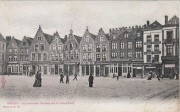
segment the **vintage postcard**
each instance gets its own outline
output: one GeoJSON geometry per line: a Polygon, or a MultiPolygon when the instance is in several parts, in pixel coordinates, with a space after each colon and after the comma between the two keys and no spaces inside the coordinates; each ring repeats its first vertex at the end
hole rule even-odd
{"type": "Polygon", "coordinates": [[[0,1],[0,82],[0,112],[179,112],[180,103],[179,96],[179,1],[169,1],[164,1],[0,1]]]}

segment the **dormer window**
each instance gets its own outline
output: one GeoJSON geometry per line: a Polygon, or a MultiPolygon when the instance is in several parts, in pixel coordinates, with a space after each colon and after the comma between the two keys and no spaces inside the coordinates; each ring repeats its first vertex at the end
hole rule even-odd
{"type": "Polygon", "coordinates": [[[41,40],[41,37],[38,37],[38,40],[41,40]]]}
{"type": "Polygon", "coordinates": [[[124,36],[124,38],[128,38],[129,34],[127,33],[125,33],[124,36]]]}
{"type": "Polygon", "coordinates": [[[26,46],[26,42],[23,42],[23,46],[26,46]]]}
{"type": "Polygon", "coordinates": [[[100,37],[100,42],[103,42],[103,37],[100,37]]]}
{"type": "Polygon", "coordinates": [[[85,42],[89,42],[89,38],[86,34],[85,38],[85,42]]]}

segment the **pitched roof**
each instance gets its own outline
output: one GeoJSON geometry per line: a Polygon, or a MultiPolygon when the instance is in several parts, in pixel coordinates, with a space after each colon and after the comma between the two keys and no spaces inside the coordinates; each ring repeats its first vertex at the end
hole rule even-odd
{"type": "Polygon", "coordinates": [[[59,39],[63,42],[61,43],[65,43],[65,40],[62,38],[59,39]]]}
{"type": "Polygon", "coordinates": [[[2,41],[6,42],[6,41],[0,32],[0,41],[2,41]]]}
{"type": "Polygon", "coordinates": [[[82,38],[82,37],[75,35],[73,35],[79,44],[80,42],[82,38]]]}
{"type": "Polygon", "coordinates": [[[89,33],[93,39],[94,41],[96,39],[96,35],[95,35],[91,33],[89,33]]]}
{"type": "Polygon", "coordinates": [[[49,35],[50,34],[43,33],[48,43],[51,44],[52,40],[53,40],[53,36],[49,35]]]}
{"type": "Polygon", "coordinates": [[[173,16],[164,26],[164,27],[173,26],[179,26],[179,18],[177,16],[173,16]]]}
{"type": "Polygon", "coordinates": [[[108,34],[109,33],[105,34],[106,38],[109,40],[110,39],[110,35],[108,34]]]}
{"type": "Polygon", "coordinates": [[[158,22],[156,21],[154,22],[145,28],[145,31],[150,30],[157,30],[162,28],[162,25],[158,22]]]}
{"type": "Polygon", "coordinates": [[[31,45],[31,44],[33,40],[34,39],[30,37],[26,37],[27,39],[28,44],[31,45]]]}
{"type": "Polygon", "coordinates": [[[14,38],[18,46],[20,46],[21,42],[20,40],[14,38]]]}

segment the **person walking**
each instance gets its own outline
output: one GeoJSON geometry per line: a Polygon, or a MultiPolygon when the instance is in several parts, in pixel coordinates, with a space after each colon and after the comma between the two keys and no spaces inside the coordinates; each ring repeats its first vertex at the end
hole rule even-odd
{"type": "Polygon", "coordinates": [[[94,78],[91,73],[88,80],[89,82],[89,87],[93,87],[93,82],[94,78]]]}
{"type": "Polygon", "coordinates": [[[127,77],[128,78],[130,78],[131,77],[130,72],[128,72],[127,77]]]}
{"type": "Polygon", "coordinates": [[[157,78],[159,82],[160,80],[160,75],[161,74],[157,73],[157,78]]]}
{"type": "Polygon", "coordinates": [[[76,78],[76,82],[77,80],[77,72],[74,76],[73,82],[76,78]]]}
{"type": "Polygon", "coordinates": [[[64,76],[62,72],[60,75],[60,84],[61,82],[64,83],[63,80],[64,76]]]}
{"type": "Polygon", "coordinates": [[[41,74],[38,70],[35,76],[35,81],[33,87],[41,87],[41,83],[42,79],[41,78],[41,74]]]}
{"type": "Polygon", "coordinates": [[[67,72],[66,77],[66,84],[69,84],[69,74],[67,72]]]}
{"type": "Polygon", "coordinates": [[[117,75],[117,82],[119,79],[119,75],[117,75]]]}
{"type": "Polygon", "coordinates": [[[115,78],[115,74],[113,72],[113,80],[115,78]]]}

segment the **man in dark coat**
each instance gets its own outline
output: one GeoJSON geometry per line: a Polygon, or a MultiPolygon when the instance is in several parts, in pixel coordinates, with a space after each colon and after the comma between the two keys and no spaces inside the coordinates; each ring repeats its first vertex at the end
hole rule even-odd
{"type": "Polygon", "coordinates": [[[119,75],[117,75],[117,82],[119,79],[119,75]]]}
{"type": "Polygon", "coordinates": [[[76,82],[77,80],[77,72],[74,76],[73,82],[76,78],[76,82]]]}
{"type": "Polygon", "coordinates": [[[69,74],[67,72],[66,77],[66,84],[69,84],[69,74]]]}
{"type": "Polygon", "coordinates": [[[88,80],[89,80],[89,87],[93,87],[93,82],[94,78],[91,73],[88,80]]]}
{"type": "Polygon", "coordinates": [[[64,83],[63,80],[64,76],[62,72],[60,75],[60,84],[61,82],[64,83]]]}
{"type": "Polygon", "coordinates": [[[38,70],[35,76],[35,81],[33,87],[41,87],[41,79],[42,81],[41,76],[41,72],[40,74],[38,70]]]}

